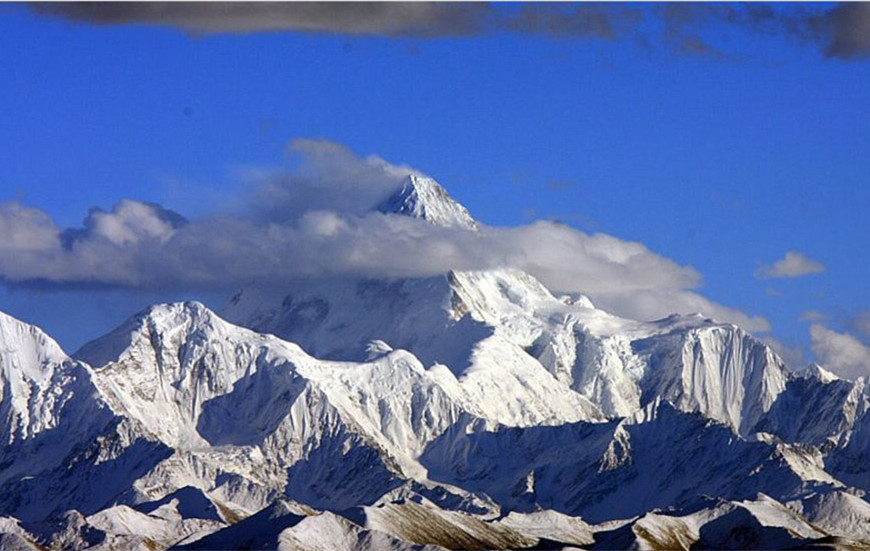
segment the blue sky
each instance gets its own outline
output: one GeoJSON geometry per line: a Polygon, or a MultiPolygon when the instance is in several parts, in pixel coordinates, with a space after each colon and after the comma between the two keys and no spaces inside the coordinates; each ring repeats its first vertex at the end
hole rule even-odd
{"type": "MultiPolygon", "coordinates": [[[[283,29],[209,27],[193,18],[156,21],[133,13],[123,21],[73,13],[47,13],[20,5],[6,5],[0,16],[0,203],[14,202],[50,217],[58,229],[80,227],[93,206],[110,212],[122,198],[154,203],[194,220],[244,210],[245,198],[263,175],[296,170],[297,156],[286,145],[296,138],[324,139],[344,146],[362,157],[376,155],[395,165],[405,164],[436,178],[485,225],[520,227],[537,220],[558,220],[587,234],[603,233],[643,244],[652,252],[701,275],[695,291],[713,302],[767,320],[784,353],[835,362],[840,345],[852,366],[869,359],[866,282],[870,244],[870,100],[870,47],[859,34],[870,29],[865,4],[845,14],[834,4],[779,5],[770,13],[736,18],[720,5],[705,5],[676,17],[663,5],[594,6],[596,16],[569,20],[575,6],[537,6],[537,16],[452,32],[457,19],[404,31],[402,17],[361,29],[320,23],[319,32],[299,32],[292,21],[283,29]],[[774,267],[791,250],[793,263],[774,267]]],[[[151,286],[105,284],[92,275],[59,283],[15,275],[15,255],[0,262],[6,284],[0,291],[0,310],[41,325],[71,350],[153,301],[197,297],[219,307],[226,291],[192,284],[151,286]]],[[[483,6],[506,18],[521,12],[523,6],[483,6]]]]}

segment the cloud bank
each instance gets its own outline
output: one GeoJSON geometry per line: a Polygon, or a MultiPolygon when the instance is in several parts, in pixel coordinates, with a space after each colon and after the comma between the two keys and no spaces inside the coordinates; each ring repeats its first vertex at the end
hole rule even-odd
{"type": "Polygon", "coordinates": [[[755,273],[756,277],[763,278],[795,278],[813,274],[823,273],[826,269],[823,264],[806,256],[801,252],[788,251],[783,258],[770,265],[761,266],[755,273]]]}
{"type": "Polygon", "coordinates": [[[479,3],[448,2],[41,2],[29,3],[33,12],[98,25],[144,24],[176,27],[195,33],[309,32],[356,36],[409,37],[424,39],[503,33],[610,40],[629,38],[648,45],[659,45],[680,53],[719,56],[724,55],[708,39],[710,29],[733,29],[758,35],[773,35],[814,45],[823,56],[844,59],[867,58],[870,54],[870,7],[867,3],[843,3],[835,6],[790,4],[784,6],[767,3],[669,3],[645,5],[629,5],[614,3],[528,3],[520,7],[479,3]]]}
{"type": "Polygon", "coordinates": [[[766,321],[711,302],[692,290],[700,284],[700,276],[693,268],[680,265],[635,242],[629,242],[604,234],[587,234],[562,224],[542,221],[514,228],[480,227],[479,231],[437,226],[419,218],[377,212],[374,208],[400,189],[407,175],[421,173],[407,166],[394,165],[376,156],[360,157],[341,145],[321,140],[295,140],[290,147],[299,160],[298,169],[267,177],[240,199],[245,206],[241,214],[219,213],[192,221],[157,205],[125,198],[110,210],[91,209],[81,227],[63,230],[44,212],[13,202],[0,204],[0,271],[0,278],[14,286],[121,288],[148,290],[234,290],[247,285],[281,286],[298,277],[423,277],[455,271],[511,267],[526,270],[556,292],[581,292],[615,313],[646,320],[673,314],[697,312],[759,332],[770,329],[766,321]]]}

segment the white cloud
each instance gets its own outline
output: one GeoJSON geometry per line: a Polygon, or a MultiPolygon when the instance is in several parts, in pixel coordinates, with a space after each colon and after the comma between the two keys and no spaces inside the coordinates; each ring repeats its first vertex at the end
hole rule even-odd
{"type": "Polygon", "coordinates": [[[360,215],[365,214],[395,191],[409,174],[420,174],[409,166],[391,164],[377,156],[360,157],[343,145],[326,140],[296,139],[289,144],[288,151],[296,161],[293,170],[259,176],[251,170],[255,184],[248,197],[243,198],[250,216],[260,221],[284,223],[297,219],[309,211],[335,211],[343,213],[360,215]]]}
{"type": "Polygon", "coordinates": [[[58,261],[63,252],[61,247],[59,230],[53,220],[44,212],[23,206],[16,202],[0,203],[0,279],[16,280],[33,278],[32,268],[39,265],[42,275],[56,272],[64,266],[58,261]]]}
{"type": "Polygon", "coordinates": [[[4,254],[44,251],[49,250],[57,245],[58,229],[51,218],[41,211],[23,206],[17,202],[0,203],[0,249],[4,254]]]}
{"type": "Polygon", "coordinates": [[[513,228],[480,227],[480,231],[440,227],[416,218],[378,213],[372,209],[400,187],[406,175],[417,172],[410,167],[393,165],[377,157],[360,157],[341,145],[323,141],[299,140],[292,144],[292,151],[301,157],[295,170],[279,176],[274,175],[245,198],[247,216],[220,214],[191,222],[156,205],[125,199],[110,211],[92,209],[81,228],[59,232],[47,214],[15,204],[0,205],[0,230],[11,236],[0,248],[0,276],[8,282],[51,284],[58,286],[87,284],[148,289],[234,289],[251,284],[280,285],[299,276],[421,277],[451,271],[510,267],[524,269],[555,292],[581,292],[606,309],[628,317],[653,320],[674,313],[699,313],[755,331],[770,330],[767,321],[715,303],[694,292],[701,279],[697,271],[653,252],[643,245],[603,234],[587,234],[562,224],[544,221],[513,228]]]}
{"type": "Polygon", "coordinates": [[[739,310],[727,307],[712,301],[693,291],[679,288],[640,290],[626,293],[612,292],[588,293],[593,303],[613,313],[633,319],[649,320],[662,318],[673,313],[687,314],[700,313],[715,320],[735,324],[750,332],[765,332],[771,329],[769,322],[761,316],[751,316],[739,310]]]}
{"type": "Polygon", "coordinates": [[[762,278],[794,278],[812,274],[822,273],[827,268],[821,263],[808,257],[801,252],[788,251],[783,258],[777,261],[772,265],[765,265],[756,270],[756,276],[762,278]]]}
{"type": "Polygon", "coordinates": [[[852,379],[868,375],[870,371],[870,349],[853,336],[845,333],[840,333],[829,329],[819,324],[814,324],[810,326],[811,346],[818,362],[837,374],[845,378],[852,379]]]}
{"type": "Polygon", "coordinates": [[[628,293],[645,290],[657,290],[696,287],[700,281],[700,275],[691,267],[681,266],[670,260],[652,252],[640,243],[622,240],[606,234],[587,234],[560,223],[541,221],[529,225],[508,229],[491,229],[485,233],[491,242],[486,245],[490,253],[503,255],[505,264],[532,272],[551,288],[560,291],[582,291],[587,294],[608,293],[628,293]]]}
{"type": "Polygon", "coordinates": [[[99,210],[93,210],[85,222],[93,235],[102,237],[116,245],[130,245],[138,243],[143,240],[153,239],[165,244],[175,231],[171,220],[161,216],[161,210],[153,205],[130,200],[122,200],[110,213],[99,210]]]}

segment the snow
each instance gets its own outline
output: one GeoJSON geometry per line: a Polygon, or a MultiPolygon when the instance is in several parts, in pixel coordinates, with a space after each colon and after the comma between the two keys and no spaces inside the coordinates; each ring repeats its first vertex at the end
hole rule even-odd
{"type": "Polygon", "coordinates": [[[833,535],[861,540],[870,540],[870,505],[861,498],[843,491],[834,491],[830,492],[810,494],[802,499],[785,504],[808,520],[813,525],[833,535]]]}
{"type": "Polygon", "coordinates": [[[538,538],[542,538],[579,546],[585,546],[593,543],[594,539],[591,526],[578,517],[574,517],[550,510],[527,513],[511,512],[504,517],[496,521],[497,524],[507,527],[521,534],[538,538]]]}
{"type": "Polygon", "coordinates": [[[466,209],[450,197],[444,188],[433,179],[421,175],[411,174],[404,181],[401,189],[378,206],[377,210],[386,214],[398,214],[423,219],[433,224],[446,227],[456,227],[471,230],[477,230],[479,226],[466,209]]]}
{"type": "Polygon", "coordinates": [[[830,383],[837,380],[841,380],[837,375],[825,369],[820,365],[816,363],[812,363],[803,370],[796,373],[802,377],[816,379],[823,383],[830,383]]]}
{"type": "MultiPolygon", "coordinates": [[[[789,379],[785,365],[767,346],[739,328],[694,316],[675,316],[651,323],[620,319],[585,303],[560,301],[531,276],[515,270],[494,270],[485,272],[452,272],[442,277],[386,282],[297,284],[282,301],[266,301],[260,296],[241,294],[223,313],[242,324],[298,343],[316,357],[360,361],[369,357],[366,345],[377,340],[390,347],[407,349],[428,366],[446,364],[469,394],[485,393],[492,383],[517,378],[547,386],[546,399],[553,407],[541,407],[540,391],[524,397],[526,383],[496,390],[502,396],[518,397],[517,405],[504,404],[508,411],[485,411],[486,417],[499,423],[520,426],[547,422],[627,416],[648,400],[644,396],[664,396],[685,411],[697,411],[730,425],[743,434],[749,434],[774,403],[789,379]],[[316,324],[299,320],[298,305],[320,305],[316,324]],[[548,384],[542,370],[549,372],[557,381],[548,384]],[[284,304],[271,310],[263,304],[284,304]],[[353,316],[352,312],[365,312],[366,316],[353,316]]],[[[487,406],[495,403],[488,397],[479,401],[487,406]]]]}
{"type": "Polygon", "coordinates": [[[126,536],[132,538],[146,538],[150,541],[162,546],[169,546],[191,537],[198,539],[225,526],[225,522],[192,518],[185,518],[180,515],[171,519],[142,513],[124,505],[118,505],[103,510],[86,518],[89,525],[108,534],[115,536],[126,536]]]}
{"type": "Polygon", "coordinates": [[[537,539],[517,532],[504,524],[490,523],[465,513],[440,509],[424,500],[403,500],[398,502],[386,503],[365,507],[357,515],[351,514],[352,518],[368,529],[391,534],[405,541],[416,543],[435,545],[453,549],[491,549],[531,547],[537,543],[537,539]]]}
{"type": "Polygon", "coordinates": [[[85,445],[112,418],[92,381],[93,373],[89,367],[68,357],[54,340],[37,328],[0,313],[0,425],[0,484],[18,478],[37,475],[42,470],[56,466],[74,447],[85,445]]]}
{"type": "MultiPolygon", "coordinates": [[[[870,539],[870,507],[863,497],[870,488],[870,399],[863,380],[842,381],[817,365],[793,374],[770,348],[745,330],[697,315],[650,320],[623,319],[597,308],[583,295],[557,296],[528,274],[511,268],[395,280],[347,279],[288,281],[285,289],[244,289],[218,314],[196,301],[154,305],[69,357],[41,330],[0,313],[0,515],[1,548],[104,549],[155,549],[177,544],[193,549],[435,549],[445,547],[525,547],[551,544],[645,548],[742,545],[789,546],[826,537],[870,539]]],[[[412,216],[439,225],[477,232],[480,225],[433,180],[414,174],[379,210],[387,216],[412,216]]]]}

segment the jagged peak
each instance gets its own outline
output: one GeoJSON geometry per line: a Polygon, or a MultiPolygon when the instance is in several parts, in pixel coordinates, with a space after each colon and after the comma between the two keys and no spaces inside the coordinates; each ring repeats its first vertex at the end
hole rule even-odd
{"type": "MultiPolygon", "coordinates": [[[[21,364],[31,367],[40,369],[45,364],[50,363],[59,364],[69,359],[58,343],[37,326],[27,323],[0,311],[0,357],[10,354],[19,356],[26,355],[26,362],[23,358],[21,364]]],[[[0,365],[5,365],[9,362],[0,362],[0,365]]]]}
{"type": "Polygon", "coordinates": [[[479,229],[479,224],[475,221],[466,208],[454,200],[441,185],[431,178],[411,173],[404,181],[401,188],[377,207],[377,211],[387,214],[398,214],[423,219],[435,225],[454,228],[462,228],[475,231],[479,229]]]}
{"type": "Polygon", "coordinates": [[[370,361],[383,357],[393,351],[393,348],[383,340],[376,339],[369,342],[366,347],[367,360],[370,361]]]}
{"type": "Polygon", "coordinates": [[[213,311],[203,304],[197,301],[183,301],[185,302],[164,303],[153,305],[142,312],[134,318],[143,321],[147,319],[156,322],[167,322],[176,324],[183,322],[189,322],[197,324],[208,324],[213,322],[218,317],[213,311]]]}
{"type": "Polygon", "coordinates": [[[718,322],[698,312],[687,314],[673,313],[663,318],[653,321],[654,324],[664,327],[677,329],[682,328],[688,329],[718,327],[732,327],[732,325],[718,322]]]}
{"type": "Polygon", "coordinates": [[[234,326],[224,320],[202,303],[195,301],[155,304],[138,313],[127,320],[109,334],[87,343],[75,353],[75,357],[95,367],[99,367],[118,360],[137,342],[144,340],[149,342],[154,333],[169,335],[174,334],[176,338],[188,337],[197,332],[217,335],[232,328],[246,334],[255,335],[249,330],[234,326]]]}
{"type": "Polygon", "coordinates": [[[841,379],[837,375],[826,369],[817,363],[813,362],[806,367],[801,371],[796,374],[804,378],[809,378],[816,379],[823,383],[828,383],[841,379]]]}

